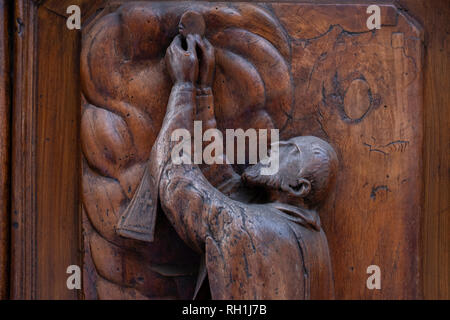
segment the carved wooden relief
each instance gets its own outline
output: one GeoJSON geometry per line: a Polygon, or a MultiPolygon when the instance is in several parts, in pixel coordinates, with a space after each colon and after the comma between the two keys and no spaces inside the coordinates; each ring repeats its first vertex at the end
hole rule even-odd
{"type": "Polygon", "coordinates": [[[419,275],[417,261],[406,252],[417,252],[421,192],[422,94],[421,30],[393,6],[382,6],[383,27],[379,30],[367,31],[367,5],[314,5],[290,3],[175,3],[137,2],[107,8],[83,30],[83,46],[81,55],[82,105],[81,119],[83,215],[85,254],[84,292],[87,299],[113,299],[269,298],[316,299],[347,298],[353,292],[361,290],[360,298],[376,297],[379,293],[365,289],[366,268],[378,264],[383,270],[383,284],[392,297],[414,298],[419,275]],[[203,120],[203,129],[280,129],[280,171],[273,179],[260,175],[261,165],[173,165],[169,160],[173,144],[168,137],[174,129],[182,127],[192,131],[193,120],[203,120]]]}

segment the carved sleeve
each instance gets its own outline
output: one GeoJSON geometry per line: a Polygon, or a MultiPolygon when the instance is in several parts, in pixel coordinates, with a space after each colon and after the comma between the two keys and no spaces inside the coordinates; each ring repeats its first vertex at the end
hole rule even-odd
{"type": "Polygon", "coordinates": [[[169,162],[164,169],[162,174],[159,188],[161,205],[167,217],[170,221],[179,235],[188,245],[199,253],[203,253],[205,241],[208,235],[213,235],[215,239],[220,238],[219,231],[224,229],[224,225],[231,222],[231,212],[240,212],[244,209],[239,205],[212,186],[206,179],[197,165],[174,165],[169,162]]]}
{"type": "Polygon", "coordinates": [[[211,88],[207,89],[197,89],[197,98],[196,119],[203,121],[203,130],[205,131],[211,128],[216,128],[217,126],[216,120],[214,112],[214,99],[211,88]]]}
{"type": "MultiPolygon", "coordinates": [[[[223,193],[227,195],[231,194],[240,184],[240,177],[233,169],[231,165],[226,164],[225,155],[222,155],[223,159],[223,164],[200,165],[201,171],[206,178],[212,185],[223,193]]],[[[196,120],[202,121],[203,132],[209,129],[213,129],[217,128],[216,115],[215,117],[214,98],[211,88],[206,88],[204,89],[197,89],[197,97],[196,120]]],[[[205,147],[209,142],[204,142],[203,146],[205,147]]]]}
{"type": "MultiPolygon", "coordinates": [[[[171,132],[167,129],[185,128],[192,132],[193,122],[192,113],[189,107],[175,106],[180,103],[179,90],[173,88],[163,127],[157,141],[158,154],[165,154],[165,159],[159,159],[164,163],[161,174],[159,192],[161,204],[166,215],[182,239],[195,250],[200,253],[204,252],[204,245],[207,234],[216,233],[211,230],[212,226],[217,229],[219,225],[218,221],[208,222],[215,217],[218,211],[225,211],[221,218],[225,218],[225,212],[230,212],[229,204],[231,200],[211,185],[198,166],[193,164],[173,164],[170,160],[170,149],[173,142],[168,141],[171,132]]],[[[204,121],[203,130],[216,127],[212,94],[210,90],[207,94],[197,94],[196,119],[204,121]]],[[[218,180],[228,180],[232,177],[239,176],[229,167],[230,173],[218,180]]],[[[213,177],[214,169],[209,168],[205,174],[213,177]]],[[[218,167],[214,165],[208,167],[218,167]]]]}

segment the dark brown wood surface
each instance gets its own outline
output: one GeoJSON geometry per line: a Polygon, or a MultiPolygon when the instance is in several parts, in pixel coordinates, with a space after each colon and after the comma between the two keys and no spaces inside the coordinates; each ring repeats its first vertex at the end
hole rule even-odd
{"type": "Polygon", "coordinates": [[[425,135],[423,156],[424,162],[424,213],[422,223],[422,259],[423,287],[424,297],[428,299],[450,299],[450,89],[450,21],[450,2],[445,0],[424,1],[420,0],[399,0],[400,6],[419,21],[425,28],[425,42],[424,87],[425,135]]]}
{"type": "Polygon", "coordinates": [[[340,167],[334,199],[321,216],[329,242],[335,277],[335,290],[337,299],[389,299],[420,298],[419,232],[420,225],[422,185],[422,167],[421,158],[423,129],[422,81],[421,77],[422,31],[411,18],[390,6],[382,7],[383,27],[372,34],[366,30],[366,6],[339,6],[333,10],[328,7],[305,6],[297,16],[292,5],[273,5],[274,10],[290,32],[294,32],[293,56],[299,56],[293,65],[293,73],[299,84],[296,97],[301,104],[289,130],[322,136],[334,145],[340,157],[340,167]],[[372,264],[381,268],[381,290],[370,290],[366,287],[367,269],[372,264]],[[296,28],[301,21],[305,21],[303,28],[296,28]],[[302,17],[300,21],[296,21],[296,16],[302,17]]]}
{"type": "MultiPolygon", "coordinates": [[[[80,218],[78,193],[73,191],[79,183],[72,178],[79,176],[79,166],[72,162],[79,155],[73,154],[69,160],[68,154],[77,152],[74,137],[78,129],[76,124],[64,130],[47,128],[52,121],[64,121],[68,125],[76,118],[79,109],[78,88],[79,74],[73,72],[80,46],[77,31],[68,31],[64,26],[65,8],[71,4],[82,4],[83,17],[92,17],[95,12],[105,6],[103,1],[41,1],[21,0],[16,3],[14,40],[15,50],[14,72],[15,76],[14,107],[12,127],[13,144],[12,175],[12,208],[11,212],[12,234],[12,298],[46,297],[51,298],[75,297],[76,293],[65,288],[66,265],[79,263],[80,218]],[[57,41],[45,40],[45,32],[55,34],[57,41]],[[36,114],[37,105],[46,111],[41,115],[36,114]],[[39,40],[45,43],[45,48],[37,45],[39,40]],[[61,158],[52,162],[51,155],[61,158]],[[52,241],[45,239],[54,232],[52,241]],[[36,66],[39,54],[41,66],[36,66]],[[46,142],[46,136],[53,140],[46,142]],[[63,109],[70,114],[62,114],[63,109]]],[[[449,58],[449,2],[445,0],[399,0],[399,7],[418,20],[424,30],[424,105],[423,196],[421,226],[421,258],[419,270],[422,275],[418,288],[425,298],[450,298],[449,285],[449,229],[450,157],[449,152],[450,126],[449,58]]],[[[364,298],[365,282],[361,282],[360,288],[351,288],[351,284],[341,283],[341,297],[364,298]]],[[[394,196],[376,184],[374,191],[377,199],[394,196]]],[[[354,272],[342,263],[341,277],[354,272]]],[[[344,248],[344,255],[358,256],[359,252],[345,252],[351,248],[344,248]]],[[[360,279],[367,279],[364,270],[358,270],[360,279]]],[[[372,3],[372,1],[342,1],[346,3],[372,3]]],[[[354,17],[342,13],[343,18],[351,22],[354,17]]],[[[390,298],[404,298],[403,292],[390,298]]],[[[321,1],[321,3],[336,3],[339,1],[321,1]]],[[[380,252],[392,249],[380,247],[380,252]]],[[[348,224],[357,224],[353,219],[348,224]]],[[[372,249],[376,244],[368,244],[372,249]]]]}
{"type": "Polygon", "coordinates": [[[80,34],[76,31],[67,30],[66,19],[44,9],[38,10],[38,38],[37,53],[38,67],[37,126],[36,156],[37,170],[36,182],[37,190],[45,190],[45,192],[37,192],[37,256],[39,261],[36,280],[39,287],[37,298],[44,299],[52,297],[60,299],[76,298],[79,293],[75,290],[68,290],[66,286],[67,273],[66,268],[70,265],[81,265],[81,258],[78,254],[81,240],[79,193],[78,173],[80,164],[78,155],[80,151],[78,140],[79,112],[74,106],[80,104],[79,87],[79,57],[78,53],[80,34]]]}
{"type": "Polygon", "coordinates": [[[0,93],[0,299],[5,299],[9,297],[8,287],[9,281],[9,170],[10,126],[10,47],[9,34],[10,12],[9,1],[5,0],[1,0],[0,3],[0,93]]]}
{"type": "MultiPolygon", "coordinates": [[[[289,3],[271,3],[266,6],[232,4],[223,11],[223,5],[191,5],[189,9],[201,11],[208,26],[206,35],[218,51],[216,82],[212,85],[218,128],[274,127],[280,129],[281,139],[287,139],[301,135],[314,135],[329,141],[339,153],[340,163],[336,188],[331,193],[333,198],[320,213],[328,237],[335,277],[336,298],[347,299],[356,298],[373,299],[420,298],[420,231],[423,171],[421,158],[423,142],[422,49],[422,30],[411,17],[391,6],[382,6],[383,27],[375,32],[367,30],[367,5],[317,5],[289,3]],[[371,264],[381,267],[382,290],[366,289],[367,269],[371,264]],[[250,61],[252,67],[240,62],[239,56],[250,61]],[[228,62],[226,58],[230,51],[236,59],[228,62]],[[221,30],[229,24],[237,29],[221,30]],[[252,74],[259,74],[264,85],[257,85],[261,80],[252,74]],[[258,24],[268,16],[263,28],[258,24]],[[263,45],[268,40],[274,48],[263,45]],[[244,99],[241,91],[247,86],[244,99]]],[[[83,151],[90,168],[100,173],[94,180],[84,173],[83,184],[87,186],[83,203],[91,219],[110,219],[106,213],[111,201],[118,204],[111,209],[120,213],[123,208],[122,194],[134,193],[141,175],[131,169],[134,160],[141,161],[149,151],[149,144],[140,143],[143,129],[153,138],[160,125],[161,106],[167,101],[168,83],[160,66],[161,54],[177,31],[177,21],[187,7],[149,3],[130,5],[99,20],[86,33],[82,56],[82,71],[83,91],[89,104],[84,108],[82,124],[83,151]],[[129,59],[129,69],[121,67],[121,50],[128,52],[128,48],[135,48],[129,59]],[[125,191],[105,194],[105,183],[120,186],[125,191]],[[144,23],[156,15],[162,20],[159,28],[144,23]],[[107,177],[118,179],[118,183],[105,181],[96,188],[93,181],[107,177]],[[150,45],[141,45],[145,34],[151,34],[156,40],[150,45]],[[118,139],[107,127],[119,128],[124,138],[118,139]],[[152,58],[144,70],[139,62],[147,56],[152,58]],[[142,117],[146,121],[135,123],[134,117],[142,117]],[[148,121],[153,127],[142,129],[148,121]],[[109,70],[117,70],[112,79],[109,70]],[[150,93],[138,89],[146,86],[150,93]],[[120,155],[117,162],[112,155],[120,155]],[[127,32],[120,32],[123,25],[127,32]],[[128,131],[132,137],[128,143],[128,131]]],[[[106,222],[95,226],[102,234],[108,229],[106,222]]]]}
{"type": "Polygon", "coordinates": [[[60,299],[74,299],[80,294],[75,290],[68,290],[66,286],[66,268],[70,265],[81,265],[79,253],[81,232],[79,228],[80,212],[78,193],[78,168],[79,164],[78,123],[79,88],[78,73],[79,65],[78,60],[79,34],[66,28],[66,19],[51,12],[43,6],[39,7],[30,1],[17,1],[14,20],[18,22],[15,31],[15,79],[13,125],[13,158],[12,162],[13,180],[12,237],[12,283],[11,298],[60,299]]]}
{"type": "Polygon", "coordinates": [[[36,248],[36,228],[37,224],[36,215],[36,185],[35,178],[36,160],[35,155],[36,79],[36,61],[35,57],[36,41],[35,37],[36,7],[32,1],[16,1],[14,11],[14,69],[12,125],[11,206],[11,298],[31,299],[36,297],[36,269],[37,263],[36,248]]]}

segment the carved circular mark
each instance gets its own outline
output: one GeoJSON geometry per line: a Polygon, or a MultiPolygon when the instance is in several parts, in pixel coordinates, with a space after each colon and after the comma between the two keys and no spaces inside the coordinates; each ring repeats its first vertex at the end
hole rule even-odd
{"type": "Polygon", "coordinates": [[[370,95],[370,89],[366,81],[359,79],[354,79],[351,83],[345,95],[344,100],[344,110],[349,119],[354,120],[358,120],[364,117],[364,116],[369,110],[371,106],[370,95]]]}
{"type": "Polygon", "coordinates": [[[197,12],[193,11],[186,11],[182,16],[178,28],[179,28],[179,32],[184,38],[189,34],[197,34],[203,37],[205,32],[205,22],[201,14],[197,12]]]}
{"type": "Polygon", "coordinates": [[[356,124],[361,122],[373,110],[377,109],[381,103],[381,97],[377,94],[373,94],[369,84],[363,75],[358,72],[354,73],[348,77],[341,79],[336,71],[336,73],[332,79],[332,90],[328,93],[324,85],[322,87],[322,102],[326,105],[336,108],[342,121],[351,124],[356,124]]]}

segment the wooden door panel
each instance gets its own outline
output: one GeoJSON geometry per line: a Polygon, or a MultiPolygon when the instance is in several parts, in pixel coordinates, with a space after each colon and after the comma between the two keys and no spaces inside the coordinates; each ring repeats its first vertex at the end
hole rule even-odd
{"type": "MultiPolygon", "coordinates": [[[[421,159],[423,130],[422,63],[422,31],[411,17],[405,15],[392,6],[382,6],[383,27],[375,33],[366,29],[367,5],[347,5],[269,4],[257,6],[241,4],[227,4],[224,11],[222,2],[211,5],[214,18],[209,18],[208,3],[197,6],[190,5],[190,10],[199,10],[211,25],[206,32],[213,45],[250,60],[265,83],[265,94],[270,96],[270,77],[277,77],[278,70],[274,67],[268,76],[251,51],[239,48],[239,36],[252,38],[252,33],[272,43],[289,66],[294,91],[292,104],[282,104],[287,116],[280,115],[267,104],[267,111],[283,139],[301,135],[313,135],[324,139],[334,146],[339,156],[340,164],[336,188],[333,192],[334,200],[326,205],[320,215],[328,238],[334,272],[336,297],[340,299],[371,299],[420,298],[419,234],[421,214],[423,170],[421,159]],[[372,264],[382,269],[383,290],[366,289],[367,269],[372,264]],[[281,27],[265,25],[269,32],[260,31],[257,20],[250,23],[253,14],[257,16],[262,12],[280,23],[281,27]],[[238,29],[229,44],[221,33],[221,20],[238,29]],[[236,11],[233,20],[228,11],[236,11]],[[283,40],[284,31],[288,40],[283,40]]],[[[148,114],[154,130],[158,131],[169,92],[167,79],[157,63],[151,78],[146,78],[141,59],[137,62],[135,75],[119,70],[112,79],[107,71],[116,68],[115,59],[120,60],[120,49],[115,56],[113,46],[139,46],[139,57],[144,60],[146,47],[132,39],[146,40],[146,32],[155,32],[154,39],[160,39],[159,29],[132,28],[141,24],[139,11],[151,19],[156,11],[161,22],[161,34],[176,34],[177,22],[185,7],[156,3],[131,4],[96,20],[84,30],[84,45],[81,63],[86,101],[83,105],[81,134],[85,159],[83,177],[84,208],[98,232],[111,241],[116,241],[108,234],[130,202],[142,176],[143,166],[150,152],[149,146],[139,145],[139,137],[144,134],[133,125],[132,117],[148,114]],[[128,168],[125,161],[131,153],[137,158],[136,169],[128,168]],[[113,127],[121,132],[121,139],[117,138],[113,127]],[[127,144],[128,135],[137,142],[127,144]],[[104,69],[94,62],[103,60],[104,69]],[[164,23],[166,12],[171,21],[164,23]],[[114,212],[115,218],[107,214],[108,210],[114,212]],[[148,86],[148,90],[136,90],[148,86]],[[127,85],[130,78],[135,82],[127,85]]],[[[226,111],[234,106],[222,102],[223,83],[237,81],[226,69],[234,66],[217,62],[214,104],[219,127],[246,125],[239,122],[239,112],[232,114],[226,111]]],[[[101,268],[102,278],[128,288],[136,287],[101,268]]],[[[92,249],[100,240],[90,240],[95,265],[101,265],[113,259],[107,256],[101,257],[92,249]]],[[[169,39],[152,42],[148,55],[164,51],[169,39]]],[[[146,132],[151,142],[157,136],[149,125],[146,132]]],[[[245,106],[246,101],[235,100],[233,104],[245,106]]],[[[156,61],[148,58],[148,69],[156,61]]],[[[289,96],[289,90],[280,89],[283,95],[289,96]]],[[[244,69],[240,77],[247,76],[244,69]]],[[[281,80],[277,86],[284,88],[281,80]]],[[[128,267],[134,266],[130,259],[128,267]]]]}
{"type": "MultiPolygon", "coordinates": [[[[448,298],[449,192],[450,188],[448,167],[449,107],[448,47],[450,30],[446,18],[450,13],[446,0],[430,2],[415,0],[385,1],[381,3],[383,21],[381,30],[367,32],[365,10],[371,1],[336,1],[306,1],[302,4],[273,1],[260,5],[276,22],[289,41],[288,60],[294,86],[294,106],[282,131],[283,138],[306,134],[318,136],[332,143],[338,153],[340,164],[338,182],[332,198],[326,204],[321,217],[328,240],[334,272],[336,298],[348,299],[448,298]],[[382,290],[366,289],[367,266],[380,265],[382,274],[382,290]]],[[[104,250],[100,239],[94,249],[83,236],[82,225],[89,225],[88,217],[82,214],[82,176],[86,165],[81,154],[81,96],[80,56],[83,36],[107,14],[114,13],[125,1],[89,0],[45,1],[19,0],[9,9],[0,1],[3,28],[0,38],[1,65],[0,72],[0,187],[0,298],[57,299],[99,298],[95,283],[107,291],[112,289],[111,281],[98,284],[98,264],[95,268],[89,250],[104,250]],[[68,265],[78,265],[86,268],[84,290],[69,290],[66,286],[68,265]],[[81,31],[66,29],[66,8],[73,3],[81,7],[83,27],[81,31]],[[10,65],[14,76],[8,76],[10,65]],[[10,100],[7,88],[12,88],[10,100]]],[[[130,280],[140,272],[147,272],[137,268],[125,269],[116,275],[130,280]]],[[[100,262],[107,266],[111,259],[106,253],[100,262]]],[[[97,199],[88,198],[92,207],[103,203],[97,199]]],[[[111,252],[112,256],[122,250],[120,246],[111,252]]],[[[130,298],[140,298],[134,294],[124,294],[130,298]]],[[[93,229],[85,228],[88,235],[93,229]]]]}
{"type": "Polygon", "coordinates": [[[46,8],[29,1],[17,1],[15,9],[15,19],[18,23],[15,30],[15,86],[14,91],[12,181],[13,192],[12,217],[12,240],[11,297],[33,299],[72,299],[78,297],[79,292],[67,289],[66,282],[67,277],[66,270],[69,265],[80,265],[80,219],[78,170],[79,164],[78,121],[79,89],[78,34],[67,29],[65,25],[65,18],[57,15],[46,8]]]}

